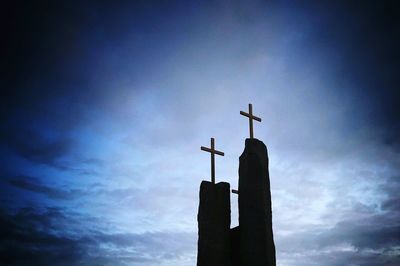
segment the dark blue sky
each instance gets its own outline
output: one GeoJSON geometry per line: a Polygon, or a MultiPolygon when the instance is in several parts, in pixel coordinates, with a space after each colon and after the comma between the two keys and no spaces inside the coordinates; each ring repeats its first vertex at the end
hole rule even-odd
{"type": "MultiPolygon", "coordinates": [[[[400,48],[399,7],[394,1],[334,1],[277,2],[267,1],[191,1],[164,2],[144,1],[111,3],[43,1],[39,3],[16,2],[2,5],[1,18],[0,192],[0,262],[8,265],[194,265],[196,260],[198,190],[200,182],[209,174],[208,157],[198,148],[208,143],[211,136],[216,137],[216,144],[227,156],[217,159],[217,180],[230,182],[232,187],[237,187],[238,157],[242,151],[247,133],[246,122],[237,114],[252,101],[255,113],[264,119],[255,128],[255,136],[265,142],[269,149],[274,230],[278,265],[399,265],[400,261],[400,133],[399,76],[400,48]]],[[[232,197],[232,227],[237,224],[237,203],[232,197]]]]}

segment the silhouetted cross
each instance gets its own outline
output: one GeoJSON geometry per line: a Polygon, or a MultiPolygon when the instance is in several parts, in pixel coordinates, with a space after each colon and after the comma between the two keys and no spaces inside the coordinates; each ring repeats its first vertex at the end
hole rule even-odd
{"type": "Polygon", "coordinates": [[[254,116],[252,112],[252,104],[249,104],[249,113],[246,113],[242,111],[240,111],[240,114],[249,118],[250,137],[251,140],[253,137],[253,120],[255,120],[259,122],[261,122],[261,118],[254,116]]]}
{"type": "Polygon", "coordinates": [[[220,151],[216,150],[215,151],[214,144],[214,138],[211,138],[211,148],[209,148],[201,146],[201,150],[212,153],[211,154],[211,180],[215,185],[215,154],[219,155],[224,156],[224,153],[220,151]]]}
{"type": "Polygon", "coordinates": [[[237,194],[239,194],[239,190],[233,189],[232,188],[232,193],[237,194]]]}

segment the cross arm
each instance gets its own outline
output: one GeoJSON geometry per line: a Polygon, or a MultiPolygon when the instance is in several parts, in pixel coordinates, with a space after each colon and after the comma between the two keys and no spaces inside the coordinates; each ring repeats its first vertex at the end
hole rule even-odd
{"type": "Polygon", "coordinates": [[[206,151],[212,153],[214,153],[218,155],[224,156],[224,152],[223,152],[216,150],[211,149],[203,146],[201,146],[201,150],[206,151]]]}
{"type": "Polygon", "coordinates": [[[247,117],[249,117],[251,116],[247,113],[243,111],[240,111],[240,114],[247,117]]]}
{"type": "Polygon", "coordinates": [[[240,114],[247,117],[251,119],[253,119],[259,122],[263,121],[260,119],[262,118],[256,117],[258,116],[251,115],[245,112],[241,111],[240,110],[240,114]]]}

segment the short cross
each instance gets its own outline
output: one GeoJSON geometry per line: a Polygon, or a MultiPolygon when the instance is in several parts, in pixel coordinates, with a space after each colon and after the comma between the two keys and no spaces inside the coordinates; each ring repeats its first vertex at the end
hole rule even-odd
{"type": "Polygon", "coordinates": [[[215,183],[215,154],[219,155],[224,156],[224,153],[220,151],[216,150],[215,151],[214,144],[214,138],[211,138],[211,148],[209,148],[201,146],[201,150],[212,153],[211,154],[211,180],[214,185],[215,183]]]}
{"type": "Polygon", "coordinates": [[[252,112],[252,104],[249,104],[249,113],[248,113],[241,111],[240,110],[240,114],[249,118],[250,137],[251,140],[253,137],[253,120],[255,120],[259,122],[261,122],[261,118],[254,116],[252,112]]]}

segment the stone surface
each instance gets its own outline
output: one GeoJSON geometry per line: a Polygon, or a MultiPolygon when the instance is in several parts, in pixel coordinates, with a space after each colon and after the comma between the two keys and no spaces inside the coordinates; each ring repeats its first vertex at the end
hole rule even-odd
{"type": "Polygon", "coordinates": [[[200,199],[198,217],[198,232],[199,236],[198,241],[198,249],[197,266],[221,266],[230,265],[230,224],[231,220],[230,199],[230,187],[229,183],[221,182],[216,184],[206,181],[202,181],[200,188],[200,199]]]}
{"type": "Polygon", "coordinates": [[[264,143],[256,139],[246,139],[245,149],[240,157],[239,174],[239,214],[240,236],[240,255],[241,265],[258,266],[276,266],[275,247],[273,239],[271,200],[267,149],[264,143]]]}
{"type": "Polygon", "coordinates": [[[231,266],[240,266],[240,230],[239,226],[235,227],[230,230],[230,239],[231,257],[231,266]]]}

